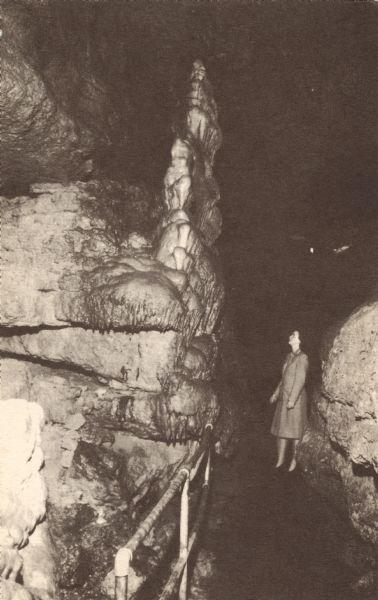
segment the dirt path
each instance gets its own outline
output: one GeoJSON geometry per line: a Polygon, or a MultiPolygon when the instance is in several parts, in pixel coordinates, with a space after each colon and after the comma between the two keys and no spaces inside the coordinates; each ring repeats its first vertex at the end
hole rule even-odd
{"type": "MultiPolygon", "coordinates": [[[[212,503],[208,529],[203,544],[217,556],[217,577],[211,582],[210,600],[346,600],[351,597],[348,588],[350,575],[335,559],[335,541],[330,520],[323,504],[306,485],[299,472],[278,474],[274,469],[274,441],[268,433],[268,423],[261,422],[249,425],[237,456],[228,461],[216,458],[213,472],[212,503]]],[[[266,415],[261,419],[268,421],[266,415]]]]}

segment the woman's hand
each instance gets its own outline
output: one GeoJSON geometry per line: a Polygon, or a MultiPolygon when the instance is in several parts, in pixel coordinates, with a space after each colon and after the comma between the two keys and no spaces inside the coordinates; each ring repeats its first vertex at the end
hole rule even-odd
{"type": "Polygon", "coordinates": [[[287,405],[287,409],[289,410],[294,408],[294,403],[290,402],[288,402],[287,405]]]}
{"type": "Polygon", "coordinates": [[[273,404],[277,401],[278,397],[278,395],[274,394],[269,398],[269,404],[273,404]]]}

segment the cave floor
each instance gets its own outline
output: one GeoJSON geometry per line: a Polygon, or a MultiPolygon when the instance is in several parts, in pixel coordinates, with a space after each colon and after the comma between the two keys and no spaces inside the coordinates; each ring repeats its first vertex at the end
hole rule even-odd
{"type": "Polygon", "coordinates": [[[277,473],[273,467],[275,460],[274,438],[269,434],[270,412],[264,408],[259,418],[255,418],[248,424],[238,451],[234,458],[227,460],[217,457],[214,462],[211,504],[207,530],[204,535],[203,546],[216,555],[216,575],[209,584],[208,595],[209,600],[334,600],[354,598],[350,592],[351,572],[337,561],[338,524],[333,521],[324,504],[305,483],[299,471],[292,473],[277,473]]]}

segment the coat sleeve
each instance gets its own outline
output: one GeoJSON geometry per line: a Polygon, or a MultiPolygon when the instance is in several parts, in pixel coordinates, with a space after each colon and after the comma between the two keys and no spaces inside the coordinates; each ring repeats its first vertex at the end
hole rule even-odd
{"type": "Polygon", "coordinates": [[[288,403],[295,405],[303,389],[305,384],[308,367],[308,358],[306,354],[301,354],[299,358],[297,359],[295,367],[295,373],[293,385],[288,399],[288,403]]]}
{"type": "Polygon", "coordinates": [[[282,369],[282,376],[275,390],[272,395],[272,398],[277,399],[279,395],[281,389],[283,378],[283,377],[285,370],[289,357],[289,355],[287,355],[284,362],[282,369]]]}
{"type": "Polygon", "coordinates": [[[271,398],[275,400],[278,398],[281,386],[282,381],[281,379],[274,391],[271,398]]]}

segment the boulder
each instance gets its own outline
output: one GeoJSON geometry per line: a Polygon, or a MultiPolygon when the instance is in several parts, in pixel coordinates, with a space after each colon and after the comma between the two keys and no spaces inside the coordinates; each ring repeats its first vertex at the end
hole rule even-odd
{"type": "Polygon", "coordinates": [[[360,538],[378,549],[378,510],[376,484],[378,469],[378,370],[378,303],[373,301],[355,310],[339,327],[332,343],[328,343],[328,353],[323,356],[322,373],[322,389],[314,396],[310,424],[300,446],[299,458],[306,477],[333,505],[347,517],[360,538]]]}

